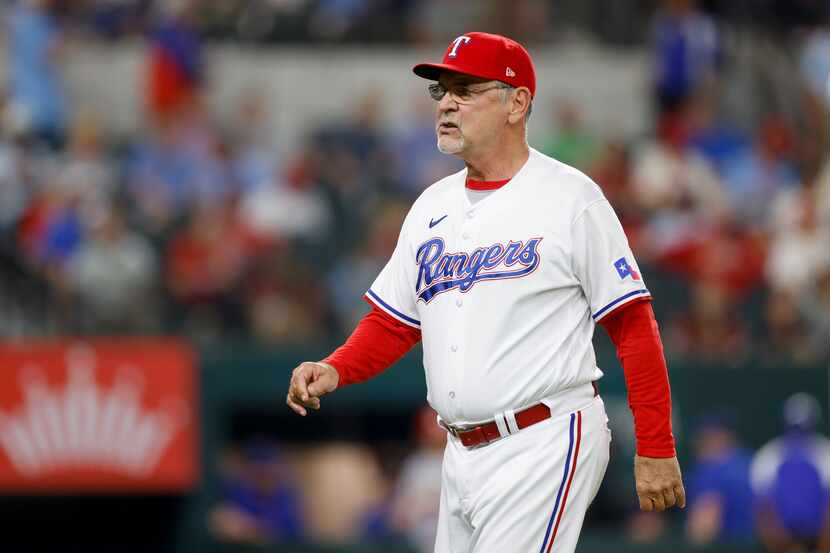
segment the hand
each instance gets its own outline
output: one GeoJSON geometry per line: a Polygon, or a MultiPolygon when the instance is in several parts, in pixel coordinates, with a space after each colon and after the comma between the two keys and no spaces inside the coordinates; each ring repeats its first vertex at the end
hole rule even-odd
{"type": "Polygon", "coordinates": [[[676,505],[681,508],[685,508],[686,500],[679,463],[676,457],[666,458],[654,458],[635,456],[634,466],[635,484],[641,510],[646,511],[663,511],[676,505]]]}
{"type": "Polygon", "coordinates": [[[317,362],[304,362],[293,370],[287,397],[287,403],[289,407],[301,416],[306,416],[308,407],[319,411],[320,405],[320,397],[336,389],[339,382],[339,374],[335,368],[327,363],[317,362]]]}

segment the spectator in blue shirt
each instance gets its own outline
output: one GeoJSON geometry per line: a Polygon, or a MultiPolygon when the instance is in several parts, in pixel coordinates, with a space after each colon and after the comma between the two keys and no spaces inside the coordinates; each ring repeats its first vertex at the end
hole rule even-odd
{"type": "Polygon", "coordinates": [[[269,440],[257,438],[250,441],[237,456],[229,455],[224,477],[223,499],[212,511],[209,519],[211,528],[215,536],[222,541],[263,545],[281,541],[297,540],[303,536],[303,526],[298,495],[291,483],[290,469],[277,445],[269,440]]]}
{"type": "Polygon", "coordinates": [[[820,407],[816,399],[805,393],[799,393],[788,398],[784,405],[784,417],[787,429],[783,435],[774,439],[761,448],[753,460],[751,471],[752,486],[757,497],[757,523],[760,536],[771,552],[815,552],[827,550],[819,547],[822,542],[827,546],[830,535],[830,457],[830,440],[815,432],[820,416],[820,407]]]}
{"type": "Polygon", "coordinates": [[[11,13],[8,24],[8,44],[9,86],[12,108],[24,127],[36,136],[53,146],[61,146],[66,121],[68,107],[58,63],[61,52],[61,32],[51,11],[52,0],[23,0],[11,13]]]}
{"type": "Polygon", "coordinates": [[[751,454],[740,445],[729,414],[716,414],[702,421],[694,443],[696,460],[688,479],[689,504],[686,529],[689,540],[698,545],[727,541],[750,541],[754,535],[754,523],[752,513],[752,494],[749,478],[751,454]]]}
{"type": "Polygon", "coordinates": [[[713,20],[697,9],[696,0],[663,0],[654,21],[652,42],[653,76],[658,105],[662,110],[671,111],[683,106],[700,86],[714,78],[721,64],[721,41],[719,31],[713,20]]]}

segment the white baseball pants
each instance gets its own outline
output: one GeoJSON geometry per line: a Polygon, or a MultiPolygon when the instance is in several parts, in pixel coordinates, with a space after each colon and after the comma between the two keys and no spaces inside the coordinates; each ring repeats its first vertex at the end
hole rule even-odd
{"type": "Polygon", "coordinates": [[[465,448],[457,438],[449,434],[443,462],[441,499],[435,553],[574,553],[587,508],[597,493],[607,467],[611,437],[603,401],[599,396],[590,398],[572,395],[564,401],[551,400],[552,417],[489,444],[471,449],[465,448]]]}

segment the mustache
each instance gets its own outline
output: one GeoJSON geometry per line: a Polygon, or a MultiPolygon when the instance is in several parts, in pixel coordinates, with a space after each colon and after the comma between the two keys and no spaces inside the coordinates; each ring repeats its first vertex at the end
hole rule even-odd
{"type": "Polygon", "coordinates": [[[449,120],[441,120],[436,123],[436,129],[440,127],[442,125],[449,125],[457,128],[461,128],[459,124],[453,121],[449,120]]]}

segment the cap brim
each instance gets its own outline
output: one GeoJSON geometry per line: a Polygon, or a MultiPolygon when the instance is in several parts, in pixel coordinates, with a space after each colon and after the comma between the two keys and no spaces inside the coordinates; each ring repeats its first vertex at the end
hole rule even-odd
{"type": "Polygon", "coordinates": [[[438,81],[441,73],[447,71],[471,76],[480,78],[489,79],[493,77],[471,73],[453,65],[445,64],[422,63],[414,66],[413,71],[416,75],[425,79],[436,81],[438,81]]]}

